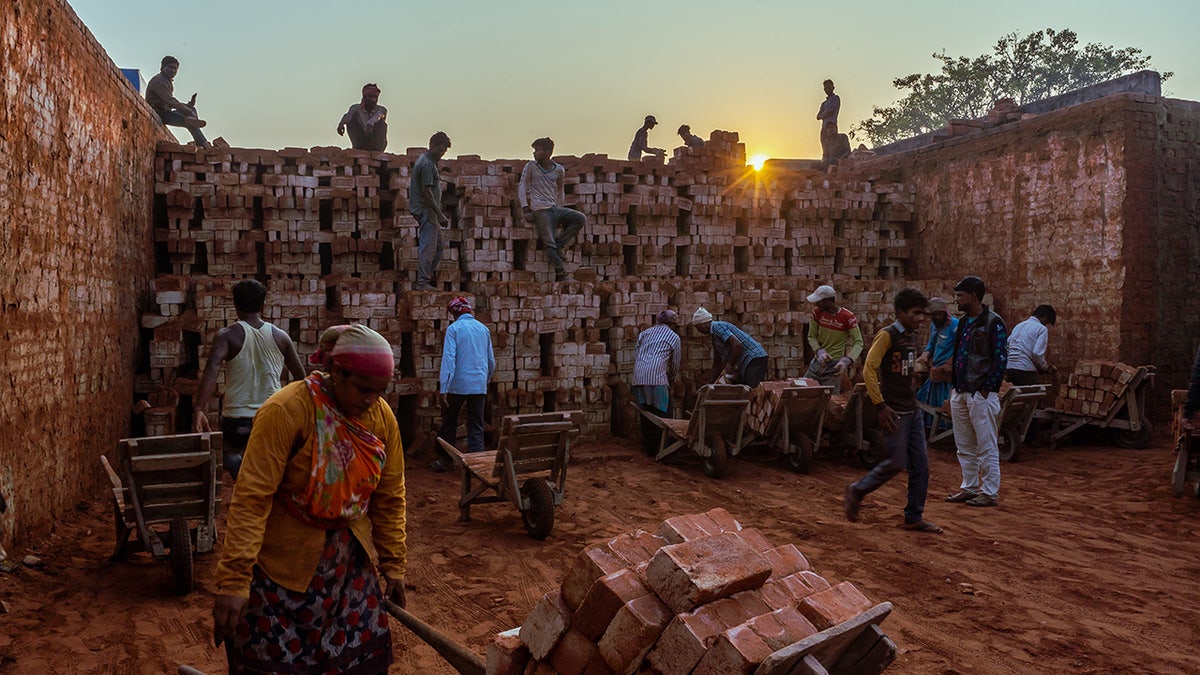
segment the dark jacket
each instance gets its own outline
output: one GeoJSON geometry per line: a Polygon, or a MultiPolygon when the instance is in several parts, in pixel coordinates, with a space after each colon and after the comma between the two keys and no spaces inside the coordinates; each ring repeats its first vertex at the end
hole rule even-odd
{"type": "Polygon", "coordinates": [[[1198,349],[1192,369],[1190,384],[1184,410],[1184,414],[1189,417],[1200,410],[1200,349],[1198,349]]]}
{"type": "Polygon", "coordinates": [[[986,393],[998,391],[1007,365],[1007,332],[1002,319],[985,305],[982,314],[973,320],[967,317],[961,317],[956,330],[952,372],[952,388],[960,392],[971,394],[979,391],[986,393]]]}

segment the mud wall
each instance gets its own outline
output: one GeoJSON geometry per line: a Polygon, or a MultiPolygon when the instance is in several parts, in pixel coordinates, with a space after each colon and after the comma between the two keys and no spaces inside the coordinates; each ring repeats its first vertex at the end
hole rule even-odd
{"type": "Polygon", "coordinates": [[[149,110],[65,2],[58,0],[8,0],[0,5],[0,316],[0,416],[4,430],[0,450],[0,489],[9,507],[0,517],[0,541],[7,545],[46,535],[56,515],[100,488],[98,455],[114,446],[128,429],[138,337],[138,300],[144,297],[153,274],[150,225],[154,145],[167,136],[149,110]]]}
{"type": "Polygon", "coordinates": [[[1050,302],[1058,311],[1059,325],[1050,333],[1050,360],[1064,366],[1089,358],[1158,365],[1165,387],[1178,386],[1194,352],[1200,323],[1200,307],[1194,293],[1200,259],[1197,232],[1198,174],[1197,139],[1200,105],[1141,94],[1120,94],[1095,101],[1038,115],[1026,115],[991,128],[950,127],[954,136],[917,150],[858,162],[850,171],[902,181],[916,192],[909,274],[955,278],[974,273],[985,279],[998,309],[1010,325],[1025,319],[1036,305],[1050,302]]]}

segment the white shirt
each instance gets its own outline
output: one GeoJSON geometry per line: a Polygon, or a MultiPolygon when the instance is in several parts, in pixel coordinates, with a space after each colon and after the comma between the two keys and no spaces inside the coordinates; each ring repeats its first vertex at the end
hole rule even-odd
{"type": "Polygon", "coordinates": [[[1008,359],[1007,368],[1013,370],[1037,372],[1045,371],[1048,367],[1045,358],[1048,342],[1048,328],[1035,317],[1031,317],[1015,326],[1008,339],[1008,359]]]}

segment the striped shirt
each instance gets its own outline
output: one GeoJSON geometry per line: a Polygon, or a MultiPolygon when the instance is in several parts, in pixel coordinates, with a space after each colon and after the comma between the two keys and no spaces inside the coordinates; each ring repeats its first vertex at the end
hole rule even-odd
{"type": "Polygon", "coordinates": [[[635,358],[633,386],[658,386],[669,385],[679,371],[681,355],[681,339],[668,325],[658,324],[641,332],[638,337],[635,358]]]}
{"type": "Polygon", "coordinates": [[[766,358],[767,354],[764,348],[746,333],[729,322],[719,321],[713,321],[711,325],[711,331],[714,347],[722,361],[728,362],[730,351],[727,341],[731,336],[742,345],[742,353],[736,365],[740,373],[744,373],[751,361],[757,358],[766,358]]]}

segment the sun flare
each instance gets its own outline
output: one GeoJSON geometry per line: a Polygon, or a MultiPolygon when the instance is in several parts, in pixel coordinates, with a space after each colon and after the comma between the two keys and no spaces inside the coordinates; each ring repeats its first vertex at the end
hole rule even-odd
{"type": "Polygon", "coordinates": [[[760,171],[768,158],[765,154],[755,154],[749,160],[749,164],[753,167],[755,171],[760,171]]]}

